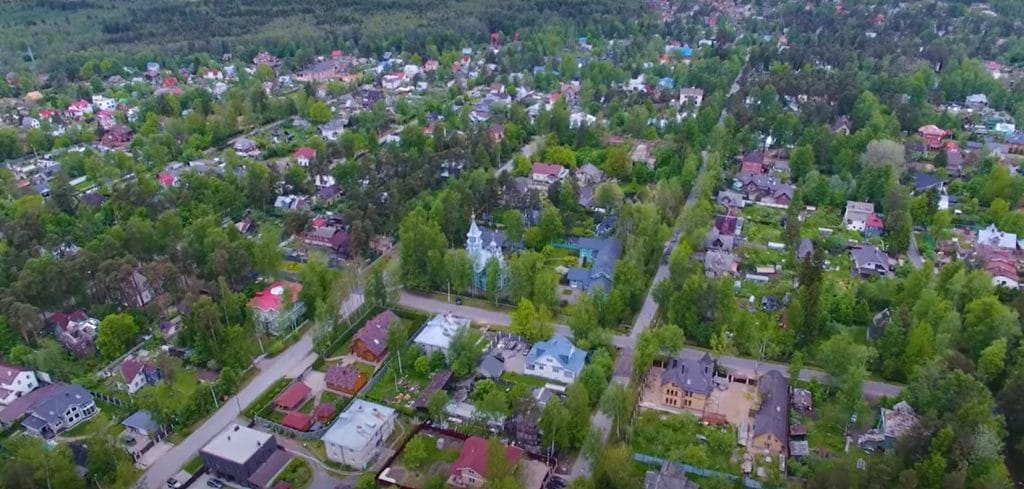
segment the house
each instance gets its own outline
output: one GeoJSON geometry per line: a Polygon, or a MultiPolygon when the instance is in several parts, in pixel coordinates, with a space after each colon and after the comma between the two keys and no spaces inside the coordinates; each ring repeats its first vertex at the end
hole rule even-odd
{"type": "Polygon", "coordinates": [[[994,224],[990,224],[989,226],[978,231],[978,236],[977,243],[1009,250],[1015,251],[1017,246],[1017,235],[1013,233],[1009,233],[1001,231],[994,224]]]}
{"type": "Polygon", "coordinates": [[[298,432],[305,432],[310,430],[313,424],[313,420],[312,416],[296,411],[290,411],[281,419],[280,424],[283,426],[298,432]]]}
{"type": "Polygon", "coordinates": [[[233,149],[238,155],[242,156],[255,157],[261,153],[256,142],[250,139],[241,136],[240,138],[236,139],[233,145],[233,149]]]}
{"type": "Polygon", "coordinates": [[[802,238],[797,248],[796,254],[796,258],[802,261],[807,257],[813,254],[814,250],[814,243],[810,239],[802,238]]]}
{"type": "Polygon", "coordinates": [[[518,446],[537,448],[541,445],[541,439],[539,427],[539,422],[541,415],[541,408],[535,407],[520,413],[508,419],[505,424],[505,434],[508,440],[518,446]]]}
{"type": "Polygon", "coordinates": [[[700,359],[676,357],[670,360],[661,374],[659,402],[665,407],[690,410],[698,414],[703,414],[708,400],[714,388],[714,361],[707,352],[700,359]]]}
{"type": "Polygon", "coordinates": [[[857,442],[858,446],[868,451],[885,450],[892,450],[895,446],[897,439],[909,433],[919,424],[919,420],[913,408],[905,400],[893,405],[892,409],[880,408],[879,425],[860,437],[857,442]]]}
{"type": "Polygon", "coordinates": [[[272,283],[266,288],[256,293],[248,304],[253,311],[257,324],[272,334],[280,334],[288,327],[294,328],[305,311],[305,306],[299,299],[299,293],[303,285],[297,283],[284,281],[277,281],[272,283]]]}
{"type": "Polygon", "coordinates": [[[121,440],[126,451],[136,463],[165,433],[153,419],[150,412],[141,410],[134,413],[120,423],[126,428],[119,437],[121,440]]]}
{"type": "Polygon", "coordinates": [[[583,267],[573,267],[568,270],[567,277],[570,287],[592,292],[596,289],[602,289],[606,292],[611,291],[613,283],[615,266],[622,252],[622,243],[616,238],[572,238],[563,246],[578,251],[578,255],[583,263],[583,267]],[[590,264],[589,268],[584,267],[590,264]]]}
{"type": "Polygon", "coordinates": [[[758,378],[758,393],[760,397],[760,406],[754,419],[751,448],[768,452],[777,455],[781,454],[785,455],[789,445],[789,385],[787,379],[778,370],[772,370],[758,378]]]}
{"type": "Polygon", "coordinates": [[[653,143],[647,142],[637,142],[631,149],[629,156],[631,161],[636,162],[644,163],[648,168],[653,169],[657,163],[656,156],[653,151],[653,143]]]}
{"type": "Polygon", "coordinates": [[[918,128],[918,135],[922,138],[929,149],[939,149],[943,147],[943,140],[951,134],[949,132],[934,125],[926,125],[918,128]]]}
{"type": "Polygon", "coordinates": [[[505,369],[504,362],[498,355],[486,354],[481,359],[476,370],[477,374],[482,377],[492,379],[497,379],[503,374],[505,369]]]}
{"type": "Polygon", "coordinates": [[[314,407],[313,412],[313,417],[317,422],[326,423],[332,420],[336,412],[337,407],[334,403],[328,402],[321,402],[314,407]]]}
{"type": "Polygon", "coordinates": [[[65,111],[65,115],[71,119],[78,120],[85,116],[93,113],[93,108],[89,101],[79,99],[71,103],[65,111]]]}
{"type": "Polygon", "coordinates": [[[1020,283],[1019,274],[1017,263],[1013,255],[1013,251],[988,244],[980,244],[975,248],[976,256],[984,263],[984,268],[992,277],[992,285],[1015,289],[1019,288],[1020,283]]]}
{"type": "Polygon", "coordinates": [[[329,249],[338,255],[347,255],[350,236],[348,232],[342,227],[338,221],[321,218],[317,218],[312,221],[310,230],[302,234],[303,242],[310,245],[317,246],[329,249]]]}
{"type": "MultiPolygon", "coordinates": [[[[488,456],[487,452],[488,440],[478,436],[472,436],[465,440],[457,459],[450,467],[447,483],[451,486],[462,488],[481,488],[487,483],[488,456]]],[[[517,447],[505,446],[504,460],[508,466],[516,466],[525,453],[523,449],[517,447]]]]}
{"type": "Polygon", "coordinates": [[[886,308],[874,315],[872,319],[872,325],[868,328],[867,335],[867,339],[870,341],[878,341],[883,337],[886,329],[890,323],[892,318],[890,309],[886,308]]]}
{"type": "Polygon", "coordinates": [[[794,388],[792,391],[792,405],[796,410],[806,412],[813,411],[813,396],[810,390],[799,388],[794,388]]]}
{"type": "Polygon", "coordinates": [[[356,398],[337,419],[327,432],[321,438],[326,448],[327,456],[331,461],[361,470],[366,469],[391,435],[394,429],[395,421],[397,417],[394,409],[356,398]]]}
{"type": "Polygon", "coordinates": [[[569,175],[569,170],[561,165],[541,163],[534,163],[531,168],[531,180],[535,183],[545,186],[561,181],[569,175]]]}
{"type": "Polygon", "coordinates": [[[738,271],[737,257],[730,253],[710,250],[705,253],[704,263],[705,275],[710,278],[728,276],[734,276],[738,271]]]}
{"type": "Polygon", "coordinates": [[[736,245],[736,236],[730,235],[721,235],[716,228],[712,228],[705,239],[704,244],[705,250],[711,250],[731,253],[736,245]]]}
{"type": "Polygon", "coordinates": [[[263,487],[291,460],[292,456],[280,448],[274,435],[243,426],[232,422],[199,451],[199,457],[207,471],[215,476],[231,480],[248,487],[263,487]],[[260,471],[274,473],[269,476],[257,477],[260,471]],[[260,479],[253,482],[263,482],[256,484],[251,483],[251,479],[260,479]]]}
{"type": "Polygon", "coordinates": [[[47,439],[68,430],[89,419],[99,412],[91,393],[79,385],[58,383],[48,385],[24,396],[10,405],[0,416],[4,417],[5,424],[9,424],[7,410],[13,411],[10,415],[17,417],[25,416],[20,423],[27,433],[47,439]]]}
{"type": "Polygon", "coordinates": [[[136,359],[125,359],[120,366],[120,371],[123,382],[119,386],[121,389],[126,390],[130,394],[134,394],[142,388],[148,385],[154,384],[162,378],[162,374],[159,368],[144,363],[136,359]]]}
{"type": "Polygon", "coordinates": [[[574,344],[566,337],[560,335],[556,335],[549,340],[536,342],[531,348],[527,356],[524,371],[525,375],[530,375],[568,384],[573,383],[583,369],[587,352],[576,348],[574,344]]]}
{"type": "Polygon", "coordinates": [[[143,274],[136,270],[129,275],[122,285],[122,303],[128,307],[138,308],[142,308],[149,304],[156,296],[156,292],[150,285],[148,280],[143,274]]]}
{"type": "Polygon", "coordinates": [[[413,342],[421,347],[426,355],[431,355],[436,351],[440,351],[447,355],[450,344],[451,338],[461,330],[470,326],[470,320],[454,316],[450,312],[448,313],[435,315],[425,324],[418,335],[414,338],[413,342]]]}
{"type": "Polygon", "coordinates": [[[334,119],[319,126],[320,135],[325,139],[331,141],[336,141],[344,132],[346,121],[339,119],[334,119]]]}
{"type": "MultiPolygon", "coordinates": [[[[736,180],[740,189],[746,192],[748,200],[785,205],[791,201],[795,191],[795,187],[789,184],[784,184],[773,176],[763,173],[742,172],[737,175],[736,180]]],[[[759,169],[763,171],[763,166],[752,162],[748,161],[742,164],[745,169],[759,169]]]]}
{"type": "Polygon", "coordinates": [[[275,200],[274,207],[278,209],[287,210],[303,210],[309,208],[309,203],[307,198],[295,195],[280,195],[275,200]]]}
{"type": "Polygon", "coordinates": [[[327,388],[353,396],[357,395],[362,388],[367,382],[367,376],[359,370],[352,366],[333,365],[327,369],[324,377],[327,388]]]}
{"type": "Polygon", "coordinates": [[[101,138],[100,145],[109,149],[123,148],[131,143],[133,136],[132,130],[126,126],[121,124],[115,124],[103,133],[101,138]]]}
{"type": "Polygon", "coordinates": [[[15,400],[32,391],[39,387],[39,383],[35,371],[27,368],[5,363],[0,363],[0,405],[6,406],[11,404],[15,400]]]}
{"type": "Polygon", "coordinates": [[[988,100],[986,95],[981,93],[968,95],[965,99],[965,105],[969,108],[973,110],[982,110],[988,107],[988,100]]]}
{"type": "Polygon", "coordinates": [[[316,150],[312,148],[308,147],[301,147],[294,152],[294,157],[298,165],[304,167],[308,166],[315,158],[317,154],[316,150]]]}
{"type": "Polygon", "coordinates": [[[944,183],[940,178],[932,174],[921,172],[919,171],[914,173],[913,181],[914,185],[914,194],[919,194],[934,189],[941,191],[944,190],[944,183]]]}
{"type": "Polygon", "coordinates": [[[645,474],[643,489],[699,489],[698,485],[687,478],[685,472],[678,467],[675,463],[668,461],[663,461],[659,471],[648,470],[645,474]]]}
{"type": "Polygon", "coordinates": [[[500,124],[492,124],[488,129],[487,133],[489,141],[493,144],[497,144],[505,140],[505,127],[500,124]]]}
{"type": "Polygon", "coordinates": [[[437,391],[445,389],[453,376],[451,370],[441,370],[433,375],[425,388],[422,390],[414,403],[414,408],[421,411],[425,411],[427,407],[430,396],[437,391]]]}
{"type": "Polygon", "coordinates": [[[865,236],[878,236],[884,228],[884,224],[880,217],[874,211],[874,204],[866,202],[847,201],[846,208],[843,219],[847,230],[863,232],[865,236]]]}
{"type": "Polygon", "coordinates": [[[99,320],[90,317],[83,311],[77,310],[69,313],[55,313],[51,318],[55,326],[55,333],[59,341],[69,350],[77,356],[87,356],[95,352],[95,340],[98,332],[99,320]]]}
{"type": "Polygon", "coordinates": [[[356,333],[353,338],[350,351],[360,358],[369,362],[376,363],[383,359],[387,351],[387,344],[388,334],[391,326],[400,320],[398,316],[390,310],[385,310],[366,322],[356,333]]]}
{"type": "Polygon", "coordinates": [[[719,204],[729,208],[744,208],[746,202],[742,194],[728,190],[720,190],[715,201],[719,204]]]}
{"type": "Polygon", "coordinates": [[[832,123],[831,129],[834,134],[841,134],[845,136],[849,136],[851,132],[852,128],[852,124],[850,120],[847,116],[840,116],[832,123]]]}
{"type": "Polygon", "coordinates": [[[254,65],[264,65],[272,67],[276,67],[281,64],[281,60],[277,57],[269,53],[264,51],[259,53],[254,57],[252,61],[254,65]]]}
{"type": "Polygon", "coordinates": [[[273,403],[275,408],[283,411],[294,410],[301,406],[306,399],[311,395],[311,388],[304,383],[300,381],[291,384],[274,399],[273,403]]]}
{"type": "Polygon", "coordinates": [[[583,187],[596,185],[602,183],[605,178],[605,173],[592,164],[588,163],[576,169],[575,174],[578,184],[583,187]]]}
{"type": "Polygon", "coordinates": [[[102,95],[93,95],[91,98],[94,110],[103,111],[114,111],[117,107],[117,101],[111,98],[106,97],[102,95]]]}
{"type": "Polygon", "coordinates": [[[888,255],[875,246],[870,244],[865,243],[851,249],[851,255],[854,261],[853,272],[857,275],[864,277],[879,276],[886,276],[891,270],[888,255]]]}
{"type": "Polygon", "coordinates": [[[701,107],[704,96],[704,90],[696,87],[688,87],[680,90],[679,101],[679,106],[684,106],[690,104],[697,108],[701,107]]]}
{"type": "Polygon", "coordinates": [[[405,72],[398,72],[385,75],[381,78],[381,87],[386,90],[398,90],[405,83],[406,77],[405,72]]]}

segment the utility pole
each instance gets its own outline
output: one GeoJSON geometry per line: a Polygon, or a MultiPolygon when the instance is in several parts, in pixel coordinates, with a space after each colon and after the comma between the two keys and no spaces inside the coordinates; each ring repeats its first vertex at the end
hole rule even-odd
{"type": "Polygon", "coordinates": [[[219,402],[215,393],[214,389],[213,384],[210,384],[211,396],[212,396],[215,403],[215,407],[219,410],[219,402]]]}

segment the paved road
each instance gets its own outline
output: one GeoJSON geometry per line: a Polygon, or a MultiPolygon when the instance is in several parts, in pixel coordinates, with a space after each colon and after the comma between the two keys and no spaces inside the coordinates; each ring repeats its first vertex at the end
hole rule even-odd
{"type": "Polygon", "coordinates": [[[916,234],[912,232],[910,238],[908,252],[908,256],[914,268],[920,269],[923,265],[923,259],[918,248],[916,234]]]}
{"type": "MultiPolygon", "coordinates": [[[[502,326],[510,325],[510,316],[506,313],[463,305],[459,306],[428,297],[416,295],[403,291],[400,296],[399,303],[403,307],[436,314],[450,312],[458,316],[467,318],[477,322],[502,326]]],[[[761,373],[774,369],[787,374],[787,364],[760,361],[753,359],[738,357],[722,356],[717,360],[725,367],[750,374],[761,373]]],[[[864,396],[869,397],[894,396],[902,390],[902,386],[894,384],[872,381],[865,381],[863,388],[864,396]]],[[[636,342],[636,338],[624,335],[617,335],[612,338],[613,345],[622,350],[622,355],[631,354],[636,342]]],[[[821,370],[806,368],[801,371],[801,379],[806,380],[816,378],[824,382],[827,378],[827,374],[821,370]]],[[[681,351],[679,355],[700,357],[708,351],[700,349],[688,347],[681,351]]],[[[571,330],[565,325],[555,324],[555,333],[571,337],[571,330]]],[[[622,378],[617,369],[616,378],[622,378]]],[[[628,371],[626,375],[628,381],[628,371]]]]}
{"type": "MultiPolygon", "coordinates": [[[[535,136],[527,143],[522,147],[519,153],[528,159],[535,153],[543,139],[541,136],[535,136]]],[[[501,174],[510,172],[513,168],[515,154],[513,157],[509,158],[504,164],[495,171],[495,176],[500,176],[501,174]]]]}
{"type": "MultiPolygon", "coordinates": [[[[309,331],[293,345],[276,357],[264,360],[258,365],[259,373],[234,397],[224,402],[220,408],[189,436],[150,466],[143,476],[140,486],[152,489],[166,488],[166,480],[176,474],[180,468],[216,435],[240,416],[240,412],[275,382],[284,377],[294,377],[300,374],[315,360],[316,356],[313,352],[313,332],[309,331]]],[[[360,294],[352,294],[343,306],[342,310],[352,310],[364,301],[360,294]]]]}

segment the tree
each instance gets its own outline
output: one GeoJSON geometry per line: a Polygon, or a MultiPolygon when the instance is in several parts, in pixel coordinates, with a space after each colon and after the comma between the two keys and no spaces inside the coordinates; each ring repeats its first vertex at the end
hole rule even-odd
{"type": "Polygon", "coordinates": [[[803,145],[795,147],[790,155],[790,167],[794,182],[800,182],[802,178],[815,168],[815,159],[813,147],[809,145],[803,145]]]}
{"type": "MultiPolygon", "coordinates": [[[[427,402],[427,410],[432,420],[439,421],[443,419],[444,413],[444,409],[450,401],[447,392],[442,389],[440,389],[430,395],[427,402]]],[[[420,357],[424,359],[427,357],[420,357]]]]}
{"type": "Polygon", "coordinates": [[[504,228],[505,235],[507,240],[512,243],[520,243],[524,237],[524,230],[523,217],[522,213],[517,210],[508,210],[502,214],[501,222],[504,228]]]}
{"type": "Polygon", "coordinates": [[[1006,337],[994,340],[991,344],[981,351],[977,363],[979,379],[983,382],[990,384],[1001,376],[1005,367],[1008,344],[1006,337]]]}
{"type": "Polygon", "coordinates": [[[252,250],[254,268],[263,275],[269,277],[277,277],[280,271],[281,264],[283,261],[283,255],[279,243],[282,233],[282,229],[278,226],[271,223],[263,225],[259,236],[255,242],[252,250]]]}
{"type": "Polygon", "coordinates": [[[428,288],[438,285],[446,244],[444,236],[439,225],[431,219],[423,208],[416,208],[407,214],[400,224],[399,231],[399,241],[405,245],[400,246],[400,275],[403,283],[409,286],[417,288],[428,288]]]}
{"type": "Polygon", "coordinates": [[[810,345],[816,342],[822,331],[821,294],[823,248],[819,246],[800,263],[798,273],[800,287],[797,292],[796,307],[791,307],[790,313],[793,320],[798,341],[805,345],[810,345]]]}
{"type": "Polygon", "coordinates": [[[328,122],[332,116],[330,108],[327,104],[321,101],[311,103],[308,109],[308,117],[310,121],[315,124],[322,124],[328,122]]]}
{"type": "Polygon", "coordinates": [[[444,262],[448,277],[448,283],[452,289],[457,293],[464,293],[468,291],[473,282],[474,271],[472,261],[464,249],[451,249],[446,252],[444,262]]]}
{"type": "Polygon", "coordinates": [[[552,398],[545,406],[539,424],[544,445],[559,452],[571,449],[572,434],[570,431],[572,427],[569,412],[564,405],[560,398],[552,398]]]}
{"type": "Polygon", "coordinates": [[[657,357],[664,354],[673,354],[683,347],[684,341],[683,331],[677,326],[669,324],[654,328],[650,328],[642,332],[637,341],[633,357],[633,376],[635,380],[642,379],[657,357]]]}
{"type": "Polygon", "coordinates": [[[632,489],[635,485],[635,481],[640,478],[636,470],[630,450],[627,446],[620,444],[606,446],[600,453],[593,465],[593,479],[594,487],[605,489],[632,489]]]}
{"type": "Polygon", "coordinates": [[[88,455],[86,461],[86,467],[89,474],[97,480],[108,484],[113,482],[117,473],[118,461],[119,457],[123,452],[110,438],[103,436],[94,436],[88,440],[88,455]]]}
{"type": "Polygon", "coordinates": [[[600,208],[610,213],[616,213],[622,205],[624,201],[624,196],[623,192],[617,183],[613,182],[606,182],[599,185],[595,191],[594,196],[594,203],[600,208]]]}
{"type": "Polygon", "coordinates": [[[819,346],[818,355],[819,360],[829,374],[831,382],[838,387],[838,398],[842,406],[849,411],[855,411],[863,403],[861,392],[863,381],[868,377],[867,366],[874,356],[874,351],[869,347],[859,344],[847,333],[842,333],[833,336],[819,346]]]}
{"type": "Polygon", "coordinates": [[[519,303],[515,311],[512,312],[510,326],[511,331],[521,336],[532,343],[549,339],[554,333],[551,314],[545,306],[535,306],[529,299],[523,298],[519,303]]]}
{"type": "Polygon", "coordinates": [[[462,327],[451,338],[449,346],[449,357],[453,373],[458,377],[465,377],[475,370],[483,353],[480,343],[481,335],[478,331],[468,327],[462,327]]]}
{"type": "Polygon", "coordinates": [[[402,452],[401,460],[405,466],[412,469],[418,473],[423,469],[425,464],[429,459],[430,444],[432,443],[432,438],[422,435],[418,436],[414,436],[412,440],[408,442],[402,452]]]}
{"type": "Polygon", "coordinates": [[[632,410],[631,396],[627,387],[619,383],[614,383],[609,385],[600,402],[600,410],[612,419],[612,432],[617,440],[623,440],[630,424],[630,417],[632,410]]]}
{"type": "Polygon", "coordinates": [[[897,174],[902,173],[905,165],[905,150],[903,145],[895,141],[882,139],[870,142],[861,157],[862,164],[867,167],[890,165],[897,174]]]}
{"type": "Polygon", "coordinates": [[[402,357],[401,353],[403,347],[408,341],[409,332],[408,329],[401,320],[392,323],[388,330],[387,343],[389,352],[393,352],[396,357],[400,374],[404,375],[402,364],[402,357]]]}
{"type": "MultiPolygon", "coordinates": [[[[324,261],[313,259],[306,263],[299,273],[299,277],[302,287],[298,294],[298,299],[305,305],[307,318],[334,318],[338,316],[340,304],[339,287],[341,276],[339,271],[330,268],[324,261]]],[[[287,293],[285,299],[291,296],[287,293]]]]}
{"type": "Polygon", "coordinates": [[[501,264],[497,258],[491,257],[487,262],[485,266],[485,288],[488,295],[497,305],[498,296],[501,285],[501,276],[503,272],[501,264]]]}
{"type": "Polygon", "coordinates": [[[607,150],[604,164],[604,168],[608,175],[614,178],[621,179],[627,179],[633,174],[633,163],[629,156],[625,146],[617,145],[607,150]]]}
{"type": "Polygon", "coordinates": [[[97,348],[101,356],[107,360],[112,360],[120,356],[131,347],[140,331],[132,316],[125,314],[112,314],[104,318],[99,324],[96,342],[97,348]]]}
{"type": "Polygon", "coordinates": [[[1019,337],[1021,333],[1017,312],[1000,303],[994,296],[987,296],[975,300],[966,305],[964,319],[964,327],[960,342],[966,350],[977,356],[988,346],[1000,338],[1005,338],[1012,341],[1019,337]]]}
{"type": "Polygon", "coordinates": [[[559,209],[552,205],[546,205],[543,210],[539,222],[541,245],[547,245],[560,238],[565,234],[565,230],[559,209]]]}
{"type": "Polygon", "coordinates": [[[365,297],[367,302],[378,307],[386,308],[390,306],[391,301],[386,283],[385,284],[384,272],[378,268],[372,271],[365,290],[365,297]]]}

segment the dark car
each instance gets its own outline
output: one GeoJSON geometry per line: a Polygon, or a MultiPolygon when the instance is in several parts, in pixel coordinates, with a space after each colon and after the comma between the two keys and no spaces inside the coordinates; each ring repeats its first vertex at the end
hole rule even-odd
{"type": "Polygon", "coordinates": [[[214,478],[212,478],[207,481],[207,486],[217,489],[223,488],[225,484],[221,480],[214,478]]]}

